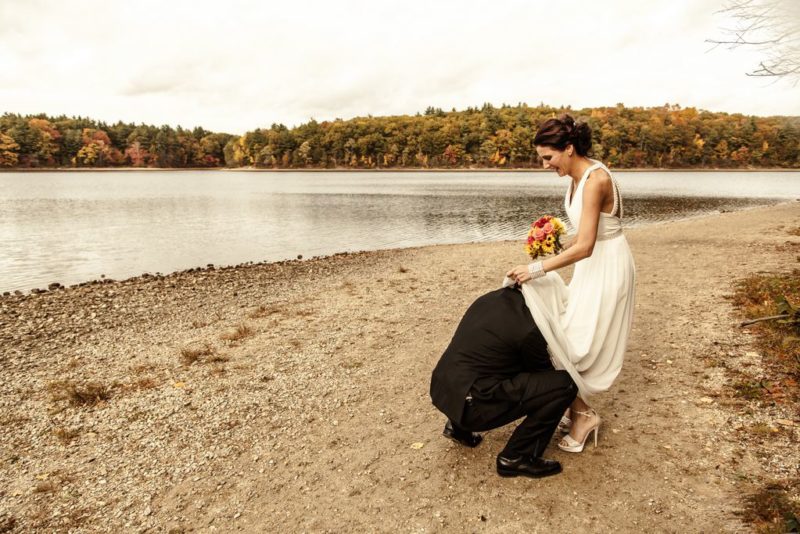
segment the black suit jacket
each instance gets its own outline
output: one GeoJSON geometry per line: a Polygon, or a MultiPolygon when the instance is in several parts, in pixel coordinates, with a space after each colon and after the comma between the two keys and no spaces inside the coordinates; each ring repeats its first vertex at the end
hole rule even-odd
{"type": "Polygon", "coordinates": [[[497,400],[518,401],[525,397],[527,381],[508,380],[522,373],[539,371],[552,368],[547,350],[547,344],[536,326],[520,292],[512,288],[502,288],[488,293],[476,299],[463,316],[451,341],[432,373],[430,393],[434,405],[457,424],[461,421],[466,397],[472,388],[474,395],[490,395],[497,400]]]}

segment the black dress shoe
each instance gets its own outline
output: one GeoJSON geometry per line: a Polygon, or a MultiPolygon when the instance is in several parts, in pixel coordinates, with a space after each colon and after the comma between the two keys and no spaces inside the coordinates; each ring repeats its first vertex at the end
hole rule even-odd
{"type": "Polygon", "coordinates": [[[560,473],[562,469],[561,465],[558,461],[528,456],[523,456],[514,459],[498,456],[496,464],[498,475],[505,477],[525,476],[535,478],[539,478],[554,475],[560,473]]]}
{"type": "Polygon", "coordinates": [[[455,428],[449,418],[444,428],[443,433],[445,437],[465,446],[472,448],[477,447],[483,439],[481,435],[464,430],[455,428]]]}

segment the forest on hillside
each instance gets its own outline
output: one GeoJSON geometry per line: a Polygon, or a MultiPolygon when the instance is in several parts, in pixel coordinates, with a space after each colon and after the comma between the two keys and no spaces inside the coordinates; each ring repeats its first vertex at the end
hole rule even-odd
{"type": "Polygon", "coordinates": [[[532,142],[538,125],[546,119],[567,112],[590,123],[594,133],[593,156],[616,168],[800,168],[800,117],[760,117],[706,111],[672,105],[651,108],[617,106],[581,109],[559,108],[485,104],[481,107],[448,112],[432,107],[415,115],[353,118],[319,122],[313,120],[290,129],[278,123],[239,135],[211,132],[201,128],[188,129],[118,122],[113,125],[82,117],[6,114],[0,116],[0,168],[11,169],[67,167],[96,168],[119,167],[183,168],[252,167],[270,169],[324,169],[529,168],[541,165],[532,142]]]}

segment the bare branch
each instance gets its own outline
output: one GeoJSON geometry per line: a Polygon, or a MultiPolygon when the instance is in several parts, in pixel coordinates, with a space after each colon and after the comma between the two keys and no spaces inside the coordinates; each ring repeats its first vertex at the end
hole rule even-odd
{"type": "Polygon", "coordinates": [[[763,317],[751,320],[740,322],[740,326],[744,327],[749,325],[764,321],[776,320],[779,319],[787,318],[790,316],[787,314],[783,314],[781,315],[771,316],[767,317],[763,317]]]}
{"type": "Polygon", "coordinates": [[[800,40],[800,3],[796,0],[730,0],[716,13],[728,16],[735,22],[735,28],[720,28],[725,38],[709,39],[705,41],[713,45],[712,50],[721,44],[730,49],[741,47],[748,47],[762,52],[765,58],[760,61],[757,67],[746,74],[750,76],[763,77],[792,78],[796,81],[800,80],[800,48],[797,44],[800,40]]]}

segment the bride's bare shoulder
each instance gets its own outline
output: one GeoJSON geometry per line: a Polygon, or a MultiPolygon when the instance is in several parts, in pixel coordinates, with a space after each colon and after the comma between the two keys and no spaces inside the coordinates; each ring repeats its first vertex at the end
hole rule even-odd
{"type": "Polygon", "coordinates": [[[586,189],[592,191],[603,193],[610,190],[612,186],[612,180],[607,171],[601,168],[598,168],[591,171],[586,182],[586,189]]]}
{"type": "Polygon", "coordinates": [[[590,181],[606,185],[610,185],[611,181],[611,177],[609,173],[602,167],[598,167],[590,172],[588,177],[590,181]]]}

